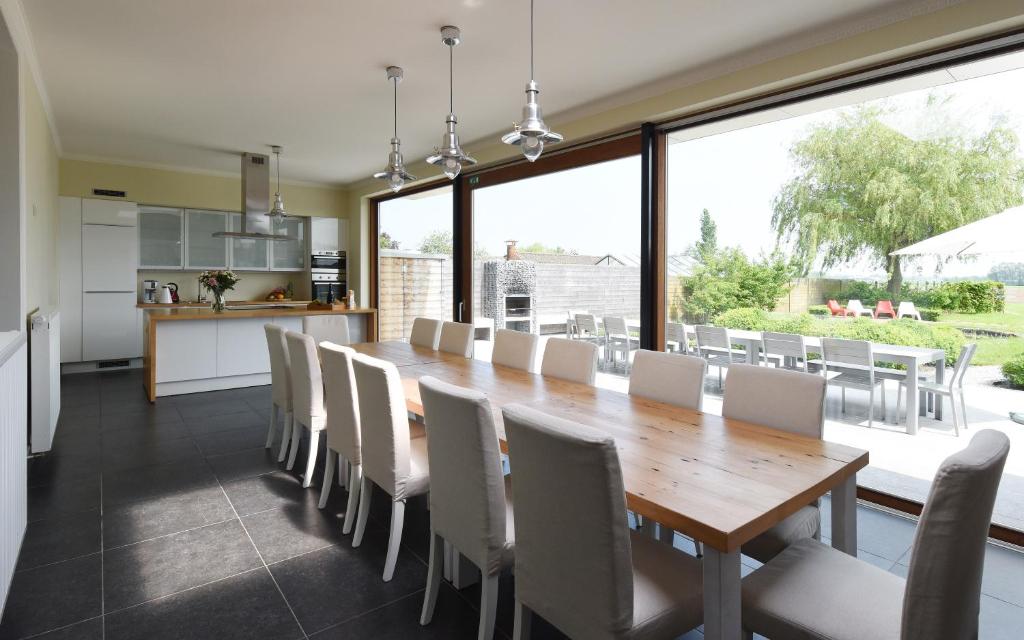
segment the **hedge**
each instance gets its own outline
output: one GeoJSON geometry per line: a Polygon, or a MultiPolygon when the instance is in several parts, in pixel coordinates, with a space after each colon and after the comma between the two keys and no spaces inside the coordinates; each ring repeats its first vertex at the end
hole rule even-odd
{"type": "Polygon", "coordinates": [[[812,305],[808,307],[807,312],[812,315],[819,316],[830,316],[831,312],[826,305],[812,305]]]}
{"type": "Polygon", "coordinates": [[[953,364],[967,339],[963,332],[953,327],[924,323],[911,319],[903,319],[884,322],[876,322],[866,318],[836,320],[817,318],[809,314],[792,315],[770,313],[756,308],[735,308],[716,316],[715,324],[726,328],[801,334],[806,336],[829,337],[864,340],[879,343],[938,348],[945,352],[947,364],[953,364]]]}
{"type": "Polygon", "coordinates": [[[1004,363],[1002,367],[1002,372],[1012,385],[1017,387],[1024,388],[1024,353],[1022,353],[1004,363]]]}
{"type": "Polygon", "coordinates": [[[901,294],[894,300],[885,287],[874,283],[862,281],[853,281],[843,286],[841,301],[846,302],[851,299],[859,299],[867,307],[873,307],[880,300],[892,300],[894,305],[903,300],[913,301],[918,306],[942,311],[962,313],[978,313],[1001,312],[1005,310],[1005,284],[994,281],[958,281],[944,282],[932,287],[919,287],[911,285],[904,285],[901,294]]]}

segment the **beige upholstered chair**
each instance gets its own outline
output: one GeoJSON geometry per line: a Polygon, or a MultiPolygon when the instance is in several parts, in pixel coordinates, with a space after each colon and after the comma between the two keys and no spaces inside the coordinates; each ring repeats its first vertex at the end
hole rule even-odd
{"type": "Polygon", "coordinates": [[[749,639],[752,631],[773,638],[827,638],[831,640],[921,640],[941,638],[977,638],[981,587],[986,543],[995,497],[1010,445],[1007,435],[989,429],[976,434],[967,448],[947,458],[938,469],[916,531],[907,579],[903,579],[811,539],[795,544],[742,581],[743,626],[749,639]]]}
{"type": "Polygon", "coordinates": [[[537,613],[570,637],[593,639],[672,639],[702,624],[702,572],[699,560],[628,529],[624,487],[614,439],[596,430],[515,404],[502,408],[509,447],[514,502],[516,605],[514,638],[528,638],[531,615],[537,613]]]}
{"type": "Polygon", "coordinates": [[[313,337],[316,344],[326,341],[340,345],[346,345],[351,344],[348,315],[318,315],[316,316],[306,316],[302,318],[302,332],[313,337]]]}
{"type": "Polygon", "coordinates": [[[290,359],[291,385],[293,397],[293,424],[291,447],[287,466],[288,470],[293,469],[303,428],[309,431],[309,443],[306,469],[303,479],[303,487],[309,487],[311,483],[319,446],[320,434],[324,428],[326,420],[322,375],[315,342],[312,337],[301,333],[288,331],[285,335],[290,359]]]}
{"type": "Polygon", "coordinates": [[[374,483],[392,497],[392,511],[389,541],[383,577],[385,582],[392,580],[401,542],[406,500],[429,492],[429,477],[426,438],[410,438],[410,428],[401,379],[395,364],[358,354],[353,361],[360,412],[361,440],[361,452],[363,476],[360,488],[360,501],[353,547],[361,545],[367,522],[374,483]]]}
{"type": "Polygon", "coordinates": [[[468,358],[472,356],[473,352],[475,328],[473,324],[446,321],[442,325],[438,345],[439,350],[468,358]]]}
{"type": "Polygon", "coordinates": [[[598,353],[598,348],[596,344],[579,340],[570,340],[559,338],[552,338],[547,341],[542,359],[541,374],[548,376],[591,385],[595,384],[598,353]]]}
{"type": "MultiPolygon", "coordinates": [[[[818,439],[823,438],[824,406],[826,383],[823,376],[788,370],[735,363],[730,369],[729,386],[725,389],[722,412],[723,417],[760,425],[779,430],[818,439]]],[[[766,562],[780,553],[788,546],[804,538],[820,539],[820,505],[815,501],[742,546],[743,553],[761,562],[766,562]]]]}
{"type": "Polygon", "coordinates": [[[539,339],[537,335],[530,333],[504,329],[498,329],[495,334],[495,339],[491,359],[492,363],[530,372],[534,370],[534,363],[538,349],[539,339]]]}
{"type": "Polygon", "coordinates": [[[702,410],[704,390],[704,379],[708,364],[701,358],[686,355],[640,350],[635,355],[629,382],[629,394],[689,409],[702,410]]]}
{"type": "Polygon", "coordinates": [[[489,402],[483,393],[448,384],[428,376],[418,380],[424,410],[431,474],[429,495],[431,531],[430,561],[420,624],[426,625],[432,619],[444,564],[445,541],[480,569],[482,575],[479,634],[481,640],[493,638],[500,570],[512,565],[514,544],[512,507],[502,468],[500,448],[489,402]]]}
{"type": "Polygon", "coordinates": [[[278,461],[283,462],[287,454],[292,426],[292,401],[290,365],[290,360],[285,339],[285,329],[277,325],[271,324],[264,325],[270,359],[272,390],[272,403],[270,421],[265,447],[269,450],[272,446],[277,423],[283,416],[283,423],[281,444],[278,461]]]}
{"type": "Polygon", "coordinates": [[[442,321],[428,318],[418,317],[414,319],[410,334],[409,342],[413,345],[434,349],[438,348],[442,324],[442,321]]]}
{"type": "MultiPolygon", "coordinates": [[[[349,492],[343,527],[343,534],[350,533],[355,522],[355,516],[362,477],[360,416],[353,363],[356,352],[351,348],[323,341],[319,345],[325,392],[325,403],[327,411],[326,428],[326,440],[327,448],[325,476],[319,506],[323,509],[329,496],[336,459],[339,464],[343,460],[347,463],[348,471],[347,485],[349,492]]],[[[344,475],[345,465],[339,465],[339,476],[344,475]]]]}

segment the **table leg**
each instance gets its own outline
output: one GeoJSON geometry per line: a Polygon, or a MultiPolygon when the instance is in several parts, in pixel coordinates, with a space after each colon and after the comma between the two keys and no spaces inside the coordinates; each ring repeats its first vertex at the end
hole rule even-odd
{"type": "Polygon", "coordinates": [[[853,475],[831,490],[831,496],[832,546],[836,549],[857,557],[856,490],[856,475],[853,475]]]}
{"type": "Polygon", "coordinates": [[[705,544],[703,563],[704,635],[708,640],[739,640],[741,636],[741,591],[740,550],[724,553],[705,544]]]}
{"type": "MultiPolygon", "coordinates": [[[[941,358],[935,362],[936,368],[936,383],[939,384],[943,383],[945,371],[945,358],[941,358]]],[[[942,410],[943,404],[941,396],[935,394],[934,407],[934,415],[935,419],[941,421],[942,419],[942,410]]]]}
{"type": "Polygon", "coordinates": [[[916,360],[911,359],[907,362],[906,389],[907,398],[906,415],[906,433],[910,435],[917,435],[919,420],[919,408],[922,415],[924,412],[924,403],[919,403],[918,388],[918,368],[916,360]]]}
{"type": "Polygon", "coordinates": [[[746,349],[746,364],[758,365],[760,357],[760,348],[761,344],[759,341],[750,340],[745,341],[746,349]]]}

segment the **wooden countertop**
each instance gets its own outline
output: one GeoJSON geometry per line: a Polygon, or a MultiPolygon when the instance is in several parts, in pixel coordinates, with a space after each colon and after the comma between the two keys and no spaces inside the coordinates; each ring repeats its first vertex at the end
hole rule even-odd
{"type": "Polygon", "coordinates": [[[214,312],[209,306],[198,307],[156,308],[150,309],[147,316],[150,323],[162,321],[213,320],[227,320],[239,318],[273,317],[331,315],[371,314],[376,313],[375,309],[365,308],[330,310],[310,310],[303,307],[283,308],[270,308],[228,309],[222,312],[214,312]]]}

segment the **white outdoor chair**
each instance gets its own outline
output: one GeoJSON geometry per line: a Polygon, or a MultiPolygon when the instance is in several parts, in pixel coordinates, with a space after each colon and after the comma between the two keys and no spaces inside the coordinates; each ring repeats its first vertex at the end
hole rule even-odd
{"type": "Polygon", "coordinates": [[[428,318],[418,317],[414,319],[410,334],[409,342],[413,345],[437,350],[442,326],[442,321],[428,318]]]}
{"type": "Polygon", "coordinates": [[[633,350],[639,349],[639,338],[631,338],[625,318],[606,315],[603,319],[605,335],[605,358],[614,368],[616,364],[616,354],[621,355],[624,370],[628,371],[630,366],[630,355],[633,350]]]}
{"type": "MultiPolygon", "coordinates": [[[[962,347],[948,380],[941,383],[927,380],[923,376],[919,376],[919,391],[923,398],[925,394],[933,394],[937,397],[936,402],[941,403],[943,397],[948,396],[950,401],[954,431],[958,437],[960,425],[967,430],[967,406],[965,401],[964,384],[964,378],[977,347],[976,343],[970,343],[962,347]],[[957,399],[959,399],[959,413],[957,406],[957,399]]],[[[905,391],[906,383],[905,379],[900,381],[897,396],[896,419],[899,421],[902,395],[905,391]]],[[[928,402],[929,410],[932,402],[928,402]]]]}
{"type": "Polygon", "coordinates": [[[803,335],[772,332],[762,332],[762,348],[764,361],[774,361],[778,367],[799,370],[805,372],[811,372],[812,364],[816,367],[820,365],[820,361],[810,361],[807,355],[806,340],[803,335]]]}
{"type": "Polygon", "coordinates": [[[291,385],[293,397],[293,425],[287,469],[292,470],[297,455],[302,428],[309,432],[309,442],[306,468],[302,483],[303,487],[309,487],[312,481],[321,433],[325,429],[326,415],[322,374],[316,344],[311,336],[301,333],[288,331],[285,336],[290,359],[291,385]]]}
{"type": "Polygon", "coordinates": [[[922,320],[922,316],[916,307],[914,302],[910,301],[901,301],[898,306],[897,314],[897,318],[910,317],[920,321],[922,320]]]}
{"type": "Polygon", "coordinates": [[[732,364],[746,362],[746,355],[732,350],[728,329],[706,325],[696,325],[695,329],[697,341],[697,349],[698,355],[706,360],[709,366],[714,366],[718,368],[718,383],[720,390],[722,387],[722,371],[732,364]]]}
{"type": "Polygon", "coordinates": [[[589,342],[599,343],[600,339],[596,318],[593,314],[585,313],[577,313],[575,316],[575,321],[576,339],[589,342]]]}
{"type": "Polygon", "coordinates": [[[357,353],[351,348],[322,341],[319,345],[325,392],[325,403],[327,411],[326,432],[327,455],[324,482],[319,505],[322,509],[326,504],[331,488],[336,458],[339,464],[339,482],[345,475],[345,465],[348,467],[347,487],[349,492],[342,532],[346,535],[350,533],[354,524],[362,477],[360,416],[353,361],[357,353]],[[343,459],[347,465],[340,464],[343,459]]]}
{"type": "Polygon", "coordinates": [[[868,426],[873,428],[874,406],[874,392],[876,385],[881,391],[882,420],[885,420],[886,410],[884,378],[876,376],[872,346],[868,341],[842,339],[822,337],[823,372],[828,384],[840,387],[842,392],[841,413],[846,414],[846,391],[848,387],[869,391],[868,426]],[[830,367],[837,375],[829,377],[830,367]]]}
{"type": "Polygon", "coordinates": [[[939,638],[978,638],[981,590],[988,534],[997,492],[1010,446],[1007,435],[988,429],[976,434],[967,448],[948,457],[939,467],[916,529],[906,580],[815,540],[801,540],[742,580],[742,621],[745,639],[756,633],[771,638],[847,640],[931,640],[939,638]]]}
{"type": "Polygon", "coordinates": [[[856,317],[863,316],[873,317],[873,311],[864,307],[862,303],[859,299],[852,299],[848,301],[844,315],[847,316],[852,316],[856,317]]]}
{"type": "Polygon", "coordinates": [[[277,423],[283,417],[283,426],[281,436],[281,443],[278,461],[283,462],[286,457],[292,429],[292,400],[290,362],[285,336],[286,331],[282,327],[272,324],[264,324],[267,341],[271,368],[272,402],[270,420],[265,448],[270,449],[272,445],[277,423]]]}
{"type": "Polygon", "coordinates": [[[486,394],[445,383],[429,375],[418,380],[425,418],[431,474],[430,501],[430,549],[428,575],[420,621],[423,626],[432,620],[443,572],[445,542],[481,570],[481,585],[479,635],[480,640],[493,638],[501,569],[512,566],[514,557],[514,528],[509,479],[503,475],[503,463],[492,412],[486,394]]]}
{"type": "MultiPolygon", "coordinates": [[[[826,382],[822,376],[791,370],[736,364],[729,370],[729,385],[724,394],[722,413],[723,417],[761,425],[773,429],[817,439],[823,439],[824,409],[826,382]]],[[[816,500],[742,546],[743,554],[765,563],[780,553],[788,546],[804,538],[820,539],[820,501],[816,500]]]]}
{"type": "Polygon", "coordinates": [[[542,360],[541,371],[542,375],[590,385],[595,385],[598,351],[597,344],[575,340],[567,340],[559,338],[549,338],[546,344],[542,360]]]}
{"type": "Polygon", "coordinates": [[[312,336],[316,344],[326,341],[340,345],[347,345],[351,343],[348,315],[319,315],[317,316],[306,316],[302,318],[302,333],[312,336]]]}
{"type": "Polygon", "coordinates": [[[665,326],[665,332],[666,346],[669,351],[675,351],[684,354],[690,353],[684,324],[680,323],[667,322],[665,326]]]}
{"type": "Polygon", "coordinates": [[[629,529],[622,473],[614,439],[605,433],[513,403],[502,408],[512,471],[515,523],[515,610],[513,638],[527,640],[534,612],[571,638],[585,639],[672,640],[703,623],[702,567],[697,559],[629,529]]]}
{"type": "Polygon", "coordinates": [[[475,330],[473,325],[467,323],[451,322],[446,321],[442,325],[437,348],[441,351],[458,355],[468,358],[472,356],[474,343],[474,336],[475,330]]]}
{"type": "Polygon", "coordinates": [[[536,334],[504,329],[498,329],[495,334],[495,339],[491,359],[491,363],[518,369],[529,372],[533,371],[540,338],[536,334]]]}
{"type": "Polygon", "coordinates": [[[391,497],[392,509],[389,539],[383,576],[385,583],[393,578],[403,531],[406,499],[429,493],[430,483],[426,437],[410,438],[410,432],[413,426],[408,419],[403,386],[399,372],[393,363],[357,354],[353,361],[361,419],[361,450],[363,476],[360,487],[359,511],[352,547],[360,547],[368,519],[374,484],[378,486],[391,497]]]}

